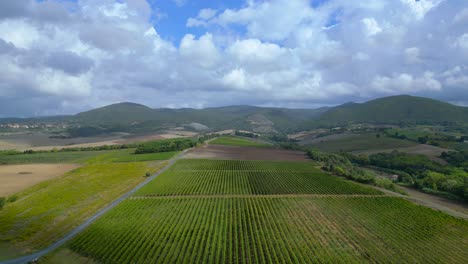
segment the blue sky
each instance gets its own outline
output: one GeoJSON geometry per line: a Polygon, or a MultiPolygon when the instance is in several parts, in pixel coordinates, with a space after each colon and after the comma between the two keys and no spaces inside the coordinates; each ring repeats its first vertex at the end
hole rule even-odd
{"type": "Polygon", "coordinates": [[[359,1],[339,0],[228,0],[222,1],[164,0],[16,0],[0,2],[0,116],[19,116],[69,114],[118,102],[130,101],[154,107],[192,107],[197,108],[239,104],[296,108],[312,108],[355,101],[360,102],[380,97],[401,94],[425,96],[461,105],[468,105],[468,7],[466,0],[363,0],[359,1]]]}
{"type": "Polygon", "coordinates": [[[151,0],[149,2],[154,11],[153,20],[153,24],[158,30],[161,36],[167,39],[172,40],[178,43],[185,34],[189,33],[198,36],[203,35],[206,30],[202,28],[192,28],[186,27],[187,20],[191,17],[195,17],[201,9],[208,8],[219,10],[224,10],[228,8],[238,8],[244,5],[244,1],[238,0],[227,0],[225,1],[215,0],[193,1],[173,0],[151,0]]]}

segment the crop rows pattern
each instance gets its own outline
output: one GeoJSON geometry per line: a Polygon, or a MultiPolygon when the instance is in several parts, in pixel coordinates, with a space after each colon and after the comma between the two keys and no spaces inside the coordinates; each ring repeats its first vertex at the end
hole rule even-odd
{"type": "Polygon", "coordinates": [[[465,263],[468,258],[468,222],[413,204],[402,199],[390,197],[335,197],[326,198],[182,198],[155,198],[127,200],[110,212],[71,242],[69,247],[74,251],[103,263],[465,263]]]}
{"type": "Polygon", "coordinates": [[[381,194],[382,193],[374,189],[343,180],[323,173],[316,169],[309,171],[256,171],[238,170],[170,171],[163,174],[142,188],[136,195],[152,195],[156,196],[167,195],[210,195],[251,194],[375,194],[381,194]]]}
{"type": "Polygon", "coordinates": [[[170,170],[173,171],[182,171],[205,170],[238,170],[261,171],[316,171],[315,166],[318,164],[311,162],[301,162],[279,161],[257,161],[235,160],[219,160],[197,159],[182,159],[172,166],[170,170]]]}
{"type": "Polygon", "coordinates": [[[99,263],[438,263],[465,263],[468,258],[468,222],[424,207],[418,206],[399,198],[386,196],[375,190],[325,174],[318,170],[313,162],[226,161],[222,160],[179,160],[173,167],[142,188],[132,197],[113,209],[66,245],[72,251],[99,263]]]}

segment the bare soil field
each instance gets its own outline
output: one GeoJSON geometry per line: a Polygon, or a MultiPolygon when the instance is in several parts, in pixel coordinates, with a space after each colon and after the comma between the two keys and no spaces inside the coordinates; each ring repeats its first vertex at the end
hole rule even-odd
{"type": "Polygon", "coordinates": [[[0,179],[1,183],[0,188],[0,196],[6,196],[23,190],[43,181],[60,176],[71,170],[78,168],[81,165],[71,164],[29,164],[27,165],[4,165],[0,166],[0,179]]]}
{"type": "Polygon", "coordinates": [[[273,160],[296,161],[307,161],[309,160],[305,153],[300,151],[295,151],[279,149],[266,148],[244,147],[233,146],[217,145],[212,145],[208,144],[192,150],[188,151],[184,158],[205,159],[223,159],[246,160],[273,160]]]}

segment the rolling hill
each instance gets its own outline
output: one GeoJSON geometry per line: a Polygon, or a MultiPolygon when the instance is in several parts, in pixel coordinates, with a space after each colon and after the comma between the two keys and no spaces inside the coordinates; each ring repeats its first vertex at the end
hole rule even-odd
{"type": "Polygon", "coordinates": [[[468,108],[456,106],[448,103],[427,98],[403,95],[376,99],[363,103],[347,103],[339,106],[314,109],[295,109],[262,107],[243,105],[196,109],[187,108],[177,109],[160,108],[154,109],[140,104],[130,103],[119,103],[87,111],[71,116],[19,119],[3,119],[3,123],[9,122],[26,123],[67,123],[72,127],[69,131],[71,136],[85,136],[116,132],[140,133],[184,126],[190,129],[195,129],[189,124],[198,124],[194,127],[207,128],[211,130],[236,129],[248,130],[261,133],[288,133],[320,127],[327,127],[353,123],[364,123],[397,124],[401,123],[422,124],[468,123],[468,108]]]}
{"type": "Polygon", "coordinates": [[[323,114],[315,122],[319,124],[328,124],[332,125],[349,123],[352,122],[357,123],[361,122],[374,123],[397,124],[401,122],[419,124],[440,124],[448,122],[455,123],[464,123],[468,122],[468,108],[456,106],[445,102],[427,98],[404,95],[381,98],[363,103],[349,103],[332,108],[323,114]]]}
{"type": "Polygon", "coordinates": [[[143,105],[125,102],[111,105],[80,113],[74,116],[69,116],[69,122],[74,126],[72,134],[95,134],[118,131],[123,132],[143,132],[169,128],[177,126],[188,126],[193,123],[199,123],[213,130],[232,129],[245,129],[265,133],[286,132],[299,130],[301,126],[309,121],[317,118],[329,108],[307,109],[265,108],[261,107],[241,105],[200,109],[183,108],[181,109],[171,109],[165,108],[153,109],[143,105]]]}

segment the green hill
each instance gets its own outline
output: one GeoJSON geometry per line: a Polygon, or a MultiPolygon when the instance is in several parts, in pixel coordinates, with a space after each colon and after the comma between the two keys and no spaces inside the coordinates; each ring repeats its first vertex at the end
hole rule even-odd
{"type": "Polygon", "coordinates": [[[152,109],[143,105],[131,103],[119,103],[77,114],[69,119],[74,126],[70,131],[73,136],[80,134],[84,134],[88,135],[119,131],[124,132],[144,132],[186,125],[194,122],[202,124],[213,130],[230,129],[242,129],[268,133],[293,131],[299,129],[301,125],[311,120],[316,118],[328,108],[314,109],[296,109],[274,108],[266,108],[251,106],[233,106],[198,109],[185,108],[181,109],[170,109],[164,108],[156,109],[152,109]]]}
{"type": "Polygon", "coordinates": [[[376,99],[365,103],[348,103],[331,109],[322,115],[317,121],[318,124],[340,124],[362,122],[393,124],[397,124],[401,122],[419,124],[440,124],[449,122],[452,123],[464,123],[468,122],[468,108],[456,106],[448,103],[427,98],[404,95],[376,99]]]}
{"type": "Polygon", "coordinates": [[[452,105],[448,103],[426,98],[403,95],[382,98],[362,103],[349,103],[334,107],[327,107],[316,109],[294,109],[250,106],[245,105],[194,109],[189,108],[175,109],[162,108],[154,109],[140,104],[130,103],[119,103],[91,110],[71,116],[19,119],[4,119],[5,123],[15,122],[22,123],[68,123],[71,127],[68,132],[72,137],[85,136],[90,136],[112,132],[118,132],[141,133],[166,129],[185,125],[189,129],[196,129],[189,124],[198,123],[203,125],[197,127],[207,127],[211,130],[233,129],[246,130],[262,133],[287,133],[301,131],[319,127],[327,127],[353,123],[365,123],[398,124],[402,123],[421,124],[468,123],[468,108],[452,105]]]}

